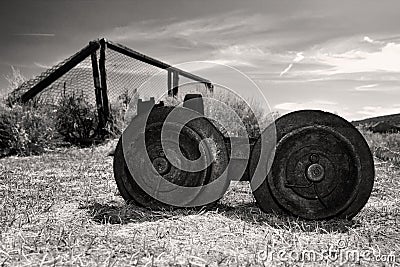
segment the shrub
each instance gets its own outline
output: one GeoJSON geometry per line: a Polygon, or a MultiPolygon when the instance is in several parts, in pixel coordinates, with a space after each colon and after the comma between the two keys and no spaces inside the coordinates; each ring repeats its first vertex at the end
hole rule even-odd
{"type": "MultiPolygon", "coordinates": [[[[221,130],[225,135],[232,136],[240,136],[244,137],[257,138],[262,131],[280,115],[276,112],[272,113],[255,100],[245,100],[241,98],[234,93],[227,90],[222,90],[211,93],[207,93],[203,94],[204,108],[205,116],[211,119],[215,126],[221,130]],[[222,130],[222,125],[226,126],[222,130]]],[[[176,106],[182,104],[184,95],[189,92],[181,92],[177,98],[165,97],[162,99],[166,105],[176,106]]],[[[180,90],[185,91],[184,85],[180,90]]]]}
{"type": "Polygon", "coordinates": [[[100,129],[99,124],[98,110],[95,106],[91,104],[82,96],[70,95],[72,96],[64,96],[57,108],[55,119],[56,120],[57,130],[64,138],[64,140],[72,144],[80,146],[85,146],[101,142],[108,138],[114,138],[120,135],[126,126],[124,118],[126,110],[126,104],[120,101],[117,102],[110,105],[110,113],[104,127],[100,129]]]}
{"type": "Polygon", "coordinates": [[[29,107],[24,107],[19,105],[15,105],[11,108],[2,104],[0,107],[0,157],[11,155],[29,155],[42,153],[44,151],[53,147],[54,133],[54,128],[52,124],[52,121],[44,110],[37,109],[29,107]]]}
{"type": "Polygon", "coordinates": [[[63,136],[65,140],[73,144],[84,146],[92,143],[93,139],[98,132],[98,114],[96,108],[92,105],[82,96],[77,96],[73,95],[71,96],[66,96],[62,98],[56,111],[55,121],[56,123],[56,130],[63,136]]]}
{"type": "Polygon", "coordinates": [[[13,90],[21,85],[26,79],[17,68],[11,67],[13,72],[9,75],[4,76],[10,85],[2,92],[6,93],[1,95],[0,108],[0,157],[11,155],[27,155],[38,154],[53,147],[53,142],[55,138],[55,131],[54,124],[48,109],[35,107],[32,103],[23,106],[14,102],[23,92],[13,90]]]}
{"type": "Polygon", "coordinates": [[[388,161],[396,165],[400,166],[400,133],[374,133],[364,127],[358,127],[358,128],[365,138],[374,156],[379,159],[384,161],[388,161]]]}
{"type": "Polygon", "coordinates": [[[125,120],[126,109],[118,103],[115,103],[110,105],[110,117],[108,122],[107,122],[105,131],[106,135],[105,137],[110,138],[114,138],[118,137],[127,126],[127,124],[125,120]]]}
{"type": "Polygon", "coordinates": [[[11,73],[4,76],[8,83],[8,87],[4,89],[1,95],[2,101],[10,107],[11,107],[16,100],[16,99],[20,97],[24,92],[20,91],[21,90],[16,90],[22,83],[26,81],[26,79],[22,74],[20,70],[11,66],[11,73]]]}

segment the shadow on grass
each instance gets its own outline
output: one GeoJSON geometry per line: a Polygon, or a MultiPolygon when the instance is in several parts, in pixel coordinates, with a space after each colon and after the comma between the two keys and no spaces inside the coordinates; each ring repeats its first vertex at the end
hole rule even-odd
{"type": "Polygon", "coordinates": [[[101,204],[96,202],[88,205],[83,205],[78,208],[82,209],[86,209],[93,220],[98,223],[123,224],[131,223],[150,222],[154,222],[163,219],[173,219],[178,217],[176,216],[182,216],[199,213],[194,209],[187,209],[165,210],[159,210],[157,211],[144,208],[137,206],[134,204],[121,205],[101,204]]]}
{"type": "Polygon", "coordinates": [[[269,226],[278,229],[286,230],[294,232],[313,232],[325,234],[334,232],[339,233],[344,233],[361,225],[358,221],[354,220],[337,219],[323,220],[308,220],[284,214],[269,214],[265,213],[258,208],[255,203],[244,203],[244,204],[233,206],[222,204],[217,204],[218,211],[226,217],[234,219],[236,218],[251,224],[269,226]]]}
{"type": "Polygon", "coordinates": [[[263,213],[254,203],[245,203],[240,205],[234,206],[219,203],[207,210],[201,209],[181,209],[158,211],[151,210],[133,205],[116,205],[93,203],[79,208],[83,209],[87,209],[90,216],[95,222],[100,223],[121,224],[147,222],[153,222],[164,219],[177,219],[183,216],[197,214],[205,212],[213,212],[234,220],[239,219],[249,224],[256,225],[263,225],[277,229],[295,232],[311,232],[324,234],[333,232],[338,233],[345,233],[352,229],[360,226],[359,222],[355,220],[343,220],[335,219],[319,221],[306,220],[291,216],[286,215],[270,214],[263,213]]]}

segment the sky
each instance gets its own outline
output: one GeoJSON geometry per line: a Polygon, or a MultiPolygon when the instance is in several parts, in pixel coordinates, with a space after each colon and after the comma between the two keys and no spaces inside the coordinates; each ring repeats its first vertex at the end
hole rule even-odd
{"type": "Polygon", "coordinates": [[[336,113],[349,120],[353,120],[400,112],[400,2],[396,0],[326,0],[258,0],[254,1],[232,0],[148,0],[144,1],[44,0],[1,0],[0,8],[0,88],[7,88],[5,76],[11,74],[11,65],[20,70],[24,76],[30,78],[80,50],[91,40],[103,37],[125,45],[133,49],[171,64],[178,64],[190,61],[207,61],[225,64],[238,69],[255,81],[266,97],[271,107],[282,114],[299,109],[320,109],[336,113]]]}

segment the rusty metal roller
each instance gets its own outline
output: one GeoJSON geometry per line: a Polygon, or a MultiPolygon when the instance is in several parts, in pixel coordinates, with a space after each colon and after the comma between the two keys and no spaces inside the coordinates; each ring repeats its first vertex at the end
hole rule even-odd
{"type": "MultiPolygon", "coordinates": [[[[277,138],[277,143],[272,166],[262,184],[253,192],[256,200],[261,209],[267,212],[288,213],[307,219],[352,218],[361,210],[368,200],[371,193],[374,181],[374,165],[372,155],[366,141],[357,129],[350,123],[341,117],[327,112],[311,110],[303,110],[287,114],[278,119],[275,123],[277,138]]],[[[254,171],[255,161],[261,157],[257,153],[261,144],[260,138],[256,143],[251,156],[250,172],[254,171]]],[[[257,162],[262,166],[267,163],[257,162]]]]}
{"type": "MultiPolygon", "coordinates": [[[[120,139],[116,148],[114,158],[114,176],[119,190],[123,198],[127,201],[132,201],[139,205],[153,209],[168,209],[176,206],[159,200],[156,196],[161,194],[167,197],[170,192],[172,197],[180,188],[176,188],[159,185],[165,181],[184,187],[199,187],[209,183],[218,178],[225,170],[229,160],[222,134],[203,116],[190,121],[184,125],[180,125],[181,129],[172,123],[164,123],[168,115],[174,110],[174,116],[179,116],[188,112],[195,112],[186,108],[162,107],[152,108],[150,114],[142,114],[134,118],[120,139]],[[212,163],[201,170],[195,171],[188,171],[177,167],[168,160],[164,148],[161,143],[162,131],[168,135],[168,133],[179,133],[179,139],[178,150],[189,160],[197,160],[200,156],[200,149],[203,145],[207,157],[211,156],[207,143],[200,143],[205,139],[212,139],[217,147],[218,153],[213,153],[212,163]],[[143,189],[143,185],[148,185],[153,190],[150,194],[143,189]],[[146,124],[144,133],[139,130],[144,122],[146,124]],[[138,129],[138,131],[129,132],[129,129],[138,129]],[[146,148],[140,146],[142,140],[146,148]]],[[[182,202],[185,197],[183,192],[178,198],[182,195],[182,202]]],[[[174,198],[173,200],[179,204],[179,199],[174,198]]],[[[169,151],[170,154],[177,151],[169,151]]]]}

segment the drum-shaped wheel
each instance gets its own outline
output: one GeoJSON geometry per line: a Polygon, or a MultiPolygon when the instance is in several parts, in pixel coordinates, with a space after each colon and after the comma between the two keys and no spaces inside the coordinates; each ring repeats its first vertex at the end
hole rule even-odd
{"type": "MultiPolygon", "coordinates": [[[[367,202],[372,190],[374,179],[374,166],[372,154],[365,140],[358,130],[350,123],[339,116],[326,112],[310,110],[304,110],[291,113],[281,117],[275,122],[277,143],[272,166],[266,178],[253,193],[260,208],[266,212],[290,213],[296,216],[308,219],[325,219],[334,217],[351,218],[357,214],[367,202]]],[[[256,143],[251,156],[250,169],[251,174],[254,173],[255,167],[259,163],[262,169],[266,162],[256,162],[260,157],[262,142],[260,138],[256,143]]]]}
{"type": "MultiPolygon", "coordinates": [[[[139,205],[153,209],[168,209],[172,207],[194,207],[199,206],[195,200],[196,194],[200,194],[203,186],[208,184],[219,178],[225,172],[229,159],[223,136],[210,121],[201,116],[191,120],[184,124],[165,122],[169,114],[174,111],[173,116],[177,117],[181,116],[185,117],[187,112],[193,115],[194,111],[185,108],[163,107],[153,108],[150,114],[145,114],[135,117],[120,139],[116,148],[114,156],[114,176],[121,195],[127,202],[133,202],[139,205]],[[200,167],[192,172],[187,164],[195,160],[200,167]],[[186,189],[191,187],[199,189],[190,191],[190,195],[185,195],[186,189]],[[178,135],[178,143],[174,139],[168,137],[178,135]],[[179,154],[189,161],[179,160],[179,154]],[[144,133],[139,132],[141,128],[145,129],[144,133]],[[163,197],[168,201],[162,201],[163,197]],[[138,129],[136,132],[131,129],[138,129]],[[169,159],[166,154],[170,155],[169,159]]],[[[224,190],[229,186],[229,181],[227,181],[224,190]]],[[[209,205],[215,204],[213,200],[209,205]]]]}

